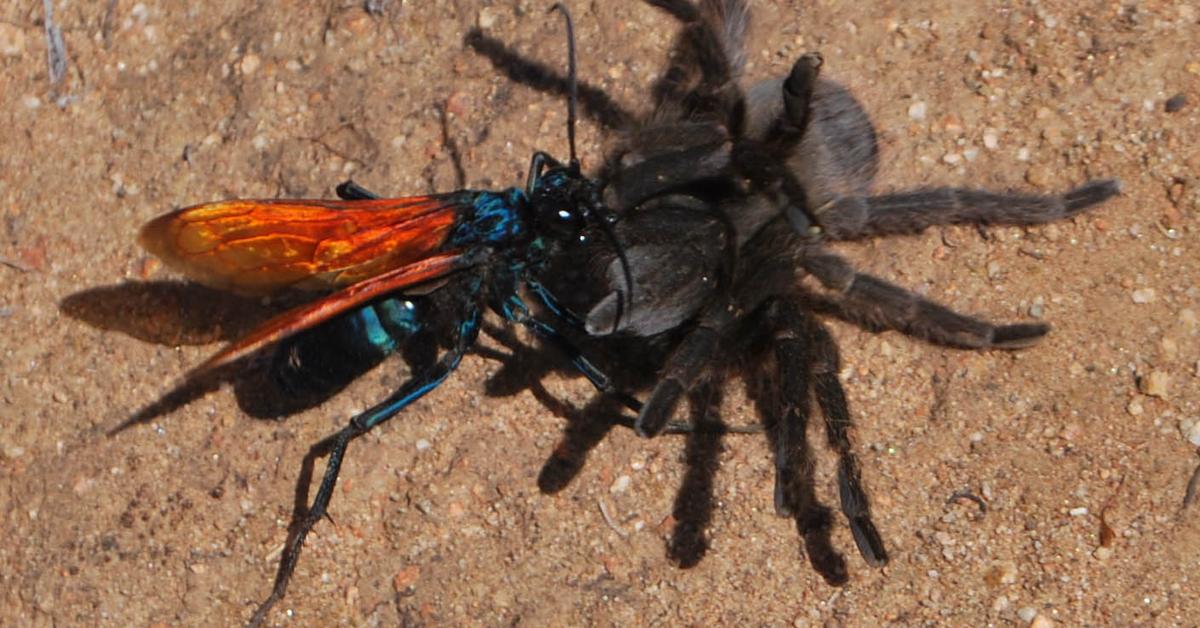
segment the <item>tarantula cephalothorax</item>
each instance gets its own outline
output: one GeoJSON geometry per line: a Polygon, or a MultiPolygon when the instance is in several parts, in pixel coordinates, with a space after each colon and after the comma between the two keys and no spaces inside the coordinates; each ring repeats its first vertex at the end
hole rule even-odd
{"type": "MultiPolygon", "coordinates": [[[[849,434],[851,419],[840,381],[838,349],[819,317],[829,314],[875,331],[895,330],[953,348],[1014,349],[1034,345],[1050,328],[1041,322],[997,325],[956,312],[884,280],[857,271],[823,243],[882,235],[916,233],[930,226],[953,224],[1031,225],[1066,218],[1118,194],[1117,181],[1091,181],[1060,196],[1009,194],[957,188],[930,188],[879,195],[870,192],[878,165],[877,137],[866,111],[845,87],[819,76],[822,60],[816,53],[800,57],[787,77],[741,88],[749,10],[744,0],[646,0],[683,22],[668,67],[652,89],[653,105],[647,116],[633,117],[592,86],[580,86],[585,111],[626,136],[601,173],[606,203],[621,216],[615,230],[633,278],[632,299],[626,292],[625,266],[601,240],[566,252],[571,258],[554,266],[566,306],[584,314],[587,332],[617,356],[614,371],[653,372],[653,383],[635,424],[641,435],[658,435],[684,395],[737,369],[746,375],[775,454],[775,510],[794,519],[813,566],[832,584],[846,581],[846,564],[829,540],[831,513],[816,497],[806,430],[813,399],[823,415],[828,442],[839,457],[837,476],[841,506],[861,554],[872,566],[885,563],[888,555],[872,521],[849,434]]],[[[524,65],[509,75],[552,90],[562,83],[501,49],[477,31],[467,41],[502,66],[524,65]]]]}

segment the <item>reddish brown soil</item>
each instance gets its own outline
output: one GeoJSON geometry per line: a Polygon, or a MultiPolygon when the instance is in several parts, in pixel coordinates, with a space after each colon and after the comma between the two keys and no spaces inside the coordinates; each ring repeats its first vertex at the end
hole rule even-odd
{"type": "MultiPolygon", "coordinates": [[[[733,624],[1022,623],[1194,625],[1200,615],[1200,505],[1180,510],[1186,486],[1199,460],[1180,428],[1200,419],[1200,252],[1200,5],[1177,2],[757,2],[750,75],[781,74],[804,50],[822,51],[828,72],[862,97],[883,134],[882,190],[937,184],[1058,191],[1089,178],[1120,177],[1125,194],[1083,217],[1041,229],[944,229],[838,248],[861,266],[968,312],[1006,320],[1029,320],[1031,308],[1056,327],[1043,344],[1020,353],[961,352],[830,323],[841,344],[864,476],[893,559],[883,570],[864,565],[839,519],[834,542],[848,554],[851,582],[831,589],[809,568],[791,523],[772,514],[772,461],[760,436],[728,437],[721,457],[708,553],[696,568],[680,569],[666,555],[664,538],[685,467],[681,437],[644,441],[621,429],[598,445],[578,478],[558,495],[541,495],[534,481],[564,421],[526,390],[504,396],[484,393],[501,362],[472,355],[445,386],[351,448],[328,521],[316,526],[287,597],[269,620],[277,624],[733,624]],[[987,498],[989,510],[946,499],[964,489],[987,498]],[[1165,110],[1174,95],[1185,94],[1182,110],[1165,110]],[[1146,382],[1168,376],[1166,395],[1146,382]]],[[[511,83],[462,43],[475,24],[533,58],[563,64],[562,27],[541,2],[390,2],[377,18],[352,1],[183,2],[57,2],[69,63],[61,85],[49,84],[41,3],[8,3],[0,12],[0,607],[3,625],[225,625],[242,623],[270,588],[302,458],[308,447],[397,384],[404,367],[389,362],[325,405],[278,422],[251,419],[229,387],[211,392],[152,422],[107,438],[103,432],[168,391],[178,377],[265,311],[194,291],[138,288],[137,282],[169,279],[134,243],[139,224],[170,208],[226,197],[325,196],[348,175],[378,191],[399,195],[452,189],[455,172],[437,111],[443,107],[470,186],[507,186],[520,181],[533,149],[565,150],[562,100],[511,83]]],[[[575,3],[582,75],[636,109],[664,59],[675,27],[663,14],[637,3],[575,3]]],[[[582,406],[593,394],[581,378],[552,373],[540,385],[567,406],[582,406]]],[[[587,164],[597,164],[605,147],[597,127],[585,121],[581,148],[587,164]]],[[[734,383],[724,417],[731,422],[754,422],[734,383]]],[[[837,500],[824,456],[819,487],[827,504],[837,500]]]]}

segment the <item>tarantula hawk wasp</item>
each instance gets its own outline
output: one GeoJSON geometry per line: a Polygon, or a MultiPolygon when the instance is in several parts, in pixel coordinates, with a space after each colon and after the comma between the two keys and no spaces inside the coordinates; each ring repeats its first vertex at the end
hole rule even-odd
{"type": "MultiPolygon", "coordinates": [[[[526,288],[550,314],[569,327],[581,329],[586,326],[543,285],[547,262],[563,249],[590,246],[593,232],[609,240],[618,259],[624,256],[613,229],[614,217],[601,201],[599,181],[583,176],[575,147],[576,97],[572,86],[568,110],[569,161],[564,164],[543,151],[533,154],[525,186],[499,191],[470,190],[393,199],[382,198],[349,181],[337,187],[338,200],[228,200],[179,209],[149,221],[140,231],[140,245],[192,280],[214,287],[252,294],[270,294],[287,288],[333,291],[271,319],[192,370],[186,377],[193,379],[275,345],[286,362],[306,346],[295,341],[322,324],[338,327],[349,352],[377,359],[440,322],[429,319],[429,312],[445,310],[450,340],[441,356],[413,366],[413,375],[385,400],[351,418],[348,425],[311,448],[310,458],[325,452],[328,457],[320,487],[306,512],[292,525],[271,594],[257,608],[249,624],[258,625],[285,593],[307,535],[327,511],[349,442],[394,416],[445,381],[477,339],[484,309],[491,309],[507,321],[527,327],[536,336],[562,351],[595,387],[637,412],[642,403],[612,387],[611,382],[557,327],[536,317],[519,293],[526,288]]],[[[575,85],[575,47],[572,20],[566,7],[559,3],[550,8],[563,14],[568,36],[568,84],[575,85]]],[[[619,311],[613,319],[614,330],[627,314],[619,311]]],[[[690,431],[691,427],[675,423],[673,431],[690,431]]],[[[633,277],[625,272],[626,289],[632,289],[633,277]]],[[[291,377],[305,375],[293,367],[291,377]]]]}
{"type": "MultiPolygon", "coordinates": [[[[918,233],[932,226],[958,224],[1032,225],[1071,217],[1120,193],[1117,180],[1092,180],[1059,196],[1011,194],[960,188],[928,188],[877,195],[870,191],[880,163],[876,132],[864,108],[847,88],[820,75],[823,59],[815,52],[799,57],[788,76],[741,88],[750,11],[745,0],[645,0],[682,22],[667,69],[652,88],[652,111],[640,118],[625,111],[596,87],[581,85],[586,107],[602,124],[626,136],[600,173],[605,205],[617,211],[616,238],[622,245],[622,258],[603,244],[561,250],[549,287],[575,286],[562,294],[566,308],[580,313],[588,333],[616,351],[618,363],[654,381],[634,425],[644,437],[661,433],[682,397],[737,369],[745,374],[775,455],[775,511],[794,519],[813,567],[832,585],[847,581],[846,561],[830,544],[831,514],[815,495],[812,458],[806,432],[814,399],[824,418],[827,441],[838,455],[837,478],[841,507],[862,557],[874,567],[888,562],[886,549],[873,521],[850,438],[851,415],[839,378],[840,360],[835,342],[818,317],[829,314],[874,331],[894,330],[947,346],[968,349],[1020,349],[1037,343],[1050,329],[1043,323],[993,324],[955,311],[879,278],[858,271],[823,244],[886,235],[918,233]]],[[[515,78],[548,90],[560,90],[563,80],[512,54],[477,30],[467,42],[515,78]]]]}

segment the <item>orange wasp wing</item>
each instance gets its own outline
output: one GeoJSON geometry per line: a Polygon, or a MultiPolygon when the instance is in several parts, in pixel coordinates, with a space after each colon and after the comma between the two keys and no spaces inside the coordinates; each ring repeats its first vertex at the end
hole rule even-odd
{"type": "Polygon", "coordinates": [[[474,197],[470,192],[391,199],[351,200],[235,200],[205,204],[177,210],[150,221],[141,230],[139,240],[143,247],[192,279],[209,286],[249,294],[269,294],[285,288],[332,289],[344,287],[391,270],[414,264],[440,251],[463,208],[468,207],[474,197]]]}
{"type": "Polygon", "coordinates": [[[270,319],[243,338],[221,350],[189,373],[189,378],[240,359],[268,345],[278,342],[386,294],[438,279],[473,265],[468,256],[450,253],[435,255],[409,265],[394,269],[352,285],[315,301],[298,306],[270,319]]]}

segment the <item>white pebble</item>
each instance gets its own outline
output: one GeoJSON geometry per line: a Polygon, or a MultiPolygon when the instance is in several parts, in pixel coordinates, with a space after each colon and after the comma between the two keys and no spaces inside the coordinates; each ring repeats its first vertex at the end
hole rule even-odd
{"type": "Polygon", "coordinates": [[[631,477],[628,475],[621,475],[614,481],[610,487],[610,492],[614,494],[623,492],[627,490],[631,482],[631,477]]]}
{"type": "Polygon", "coordinates": [[[415,446],[418,451],[423,451],[427,450],[431,448],[431,442],[423,438],[416,441],[415,446]]]}
{"type": "Polygon", "coordinates": [[[1036,609],[1027,606],[1019,609],[1017,613],[1018,617],[1023,621],[1027,622],[1031,622],[1037,615],[1036,609]]]}
{"type": "Polygon", "coordinates": [[[1184,434],[1189,443],[1200,448],[1200,421],[1194,421],[1184,434]]]}
{"type": "Polygon", "coordinates": [[[947,164],[952,165],[956,165],[962,161],[962,156],[957,153],[948,153],[943,156],[942,161],[947,164]]]}
{"type": "Polygon", "coordinates": [[[908,114],[911,119],[920,121],[925,119],[927,111],[927,105],[922,101],[915,101],[908,109],[908,114]]]}
{"type": "Polygon", "coordinates": [[[1089,512],[1088,507],[1077,507],[1069,510],[1069,515],[1073,517],[1077,517],[1086,516],[1089,512]]]}
{"type": "Polygon", "coordinates": [[[1055,625],[1054,621],[1045,615],[1038,613],[1030,623],[1030,628],[1053,628],[1055,625]]]}
{"type": "Polygon", "coordinates": [[[1155,301],[1156,297],[1156,291],[1152,288],[1143,288],[1132,291],[1131,297],[1134,303],[1139,304],[1147,304],[1155,301]]]}
{"type": "Polygon", "coordinates": [[[253,53],[248,53],[239,61],[239,71],[245,76],[251,76],[261,65],[261,58],[257,55],[253,53]]]}
{"type": "Polygon", "coordinates": [[[998,148],[999,140],[997,133],[993,130],[988,130],[984,131],[983,140],[984,147],[990,150],[994,150],[998,148]]]}

